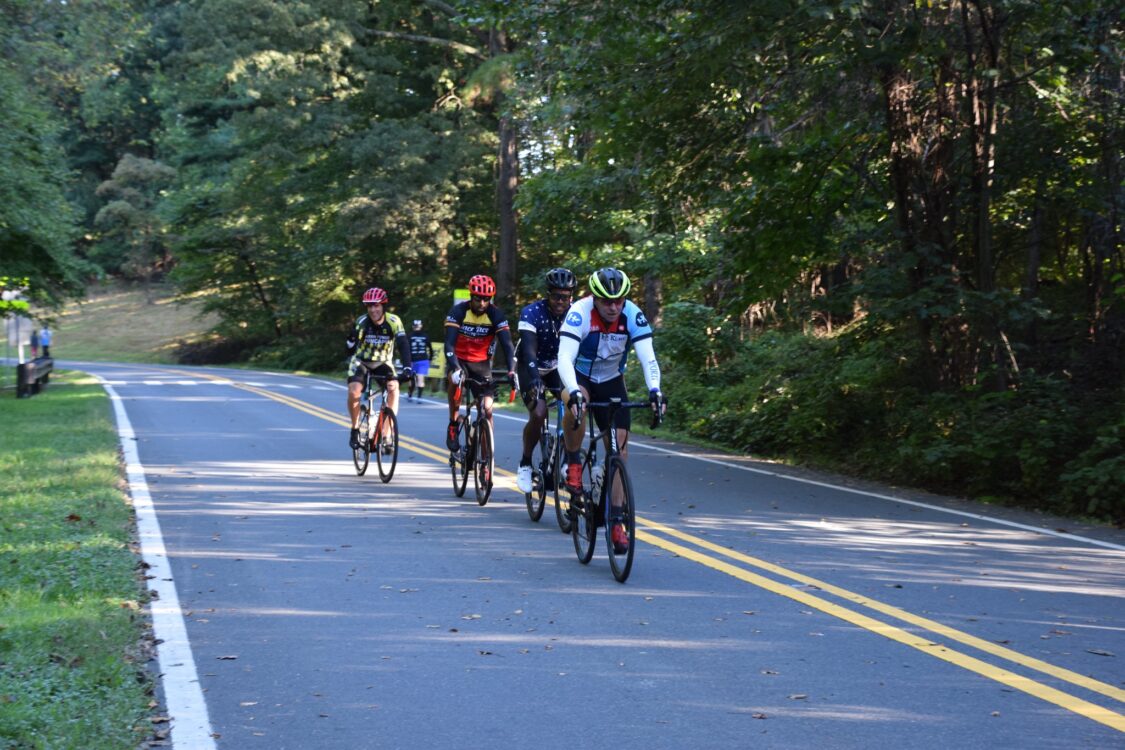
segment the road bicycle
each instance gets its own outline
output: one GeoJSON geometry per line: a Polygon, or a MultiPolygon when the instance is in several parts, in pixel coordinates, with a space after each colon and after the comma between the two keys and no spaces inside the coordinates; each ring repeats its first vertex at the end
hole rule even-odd
{"type": "MultiPolygon", "coordinates": [[[[616,412],[621,409],[653,408],[649,402],[628,402],[616,398],[601,402],[587,402],[588,444],[582,466],[584,485],[581,495],[570,494],[568,512],[575,551],[581,564],[588,564],[593,556],[598,526],[605,528],[605,538],[611,569],[616,580],[624,583],[630,574],[636,543],[636,505],[632,486],[625,463],[620,454],[614,425],[616,412]],[[612,526],[618,523],[624,527],[628,541],[628,548],[618,551],[612,540],[612,526]],[[607,408],[607,430],[598,431],[592,408],[607,408]],[[598,444],[607,438],[609,442],[604,461],[599,465],[597,455],[598,444]]],[[[654,414],[652,426],[657,428],[662,420],[660,414],[654,414]]]]}
{"type": "Polygon", "coordinates": [[[479,380],[462,371],[463,380],[457,387],[457,399],[465,411],[457,417],[457,450],[450,450],[449,461],[454,491],[457,497],[463,497],[469,474],[473,475],[476,498],[479,505],[483,506],[488,502],[493,486],[495,462],[492,426],[481,410],[479,398],[473,398],[471,384],[483,389],[491,385],[493,379],[479,380]]]}
{"type": "Polygon", "coordinates": [[[355,425],[360,437],[357,447],[353,448],[353,461],[358,475],[365,475],[371,456],[374,452],[381,481],[387,483],[392,479],[397,463],[399,444],[399,433],[396,415],[386,402],[386,383],[393,375],[375,374],[368,370],[365,376],[358,417],[355,425]]]}
{"type": "MultiPolygon", "coordinates": [[[[549,493],[553,494],[556,518],[562,533],[570,533],[570,522],[560,497],[563,445],[563,418],[565,406],[557,390],[551,393],[552,398],[547,404],[547,412],[538,440],[533,448],[532,461],[532,490],[524,495],[531,521],[538,522],[544,511],[546,498],[549,493]],[[553,426],[551,417],[552,409],[555,413],[553,426]]],[[[543,398],[549,390],[540,385],[536,398],[543,398]]]]}

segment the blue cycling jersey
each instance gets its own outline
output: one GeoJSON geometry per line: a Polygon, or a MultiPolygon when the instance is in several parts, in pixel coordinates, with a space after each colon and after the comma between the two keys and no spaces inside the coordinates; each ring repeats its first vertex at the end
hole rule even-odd
{"type": "Polygon", "coordinates": [[[536,342],[535,357],[537,368],[542,372],[554,370],[557,366],[559,343],[559,330],[563,319],[552,317],[547,300],[540,300],[524,307],[521,311],[518,326],[521,335],[535,335],[536,342]]]}

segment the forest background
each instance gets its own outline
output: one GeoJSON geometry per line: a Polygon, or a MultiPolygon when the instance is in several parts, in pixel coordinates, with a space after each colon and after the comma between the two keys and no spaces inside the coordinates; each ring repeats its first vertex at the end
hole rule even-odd
{"type": "Polygon", "coordinates": [[[1103,0],[463,0],[0,0],[0,288],[20,288],[46,316],[80,297],[92,279],[163,280],[205,297],[220,321],[205,344],[183,348],[181,359],[315,370],[335,369],[362,290],[375,283],[390,290],[393,310],[438,331],[452,292],[476,272],[492,273],[509,316],[542,293],[542,271],[565,264],[582,276],[603,265],[619,265],[635,280],[635,298],[656,325],[672,434],[696,436],[739,451],[809,462],[859,475],[1062,513],[1125,522],[1125,261],[1122,251],[1125,72],[1119,11],[1103,0]]]}

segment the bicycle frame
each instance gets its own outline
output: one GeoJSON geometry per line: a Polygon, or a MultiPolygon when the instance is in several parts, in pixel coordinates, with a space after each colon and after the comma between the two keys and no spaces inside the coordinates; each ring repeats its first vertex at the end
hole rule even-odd
{"type": "Polygon", "coordinates": [[[587,449],[582,466],[582,473],[589,479],[588,486],[584,486],[580,498],[572,494],[568,515],[571,525],[571,533],[576,553],[580,562],[585,565],[592,559],[598,527],[604,527],[610,564],[615,579],[622,583],[629,577],[636,544],[636,502],[624,460],[621,455],[615,422],[616,413],[623,408],[652,408],[648,402],[628,402],[618,398],[603,402],[591,402],[587,404],[587,449]],[[606,408],[608,412],[605,430],[598,430],[593,408],[606,408]],[[615,527],[624,533],[628,543],[622,541],[620,548],[613,538],[615,527]],[[604,442],[606,453],[603,463],[598,461],[598,442],[604,442]]]}

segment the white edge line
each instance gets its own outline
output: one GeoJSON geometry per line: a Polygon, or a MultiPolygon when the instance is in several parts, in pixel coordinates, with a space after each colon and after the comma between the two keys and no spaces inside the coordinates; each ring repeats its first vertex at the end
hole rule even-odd
{"type": "Polygon", "coordinates": [[[986,522],[1052,536],[1120,551],[1125,551],[1125,546],[1072,534],[968,512],[906,499],[899,497],[846,487],[824,482],[792,476],[781,473],[689,454],[645,443],[631,438],[629,444],[660,452],[777,478],[856,494],[964,517],[986,522]]]}
{"type": "Polygon", "coordinates": [[[94,375],[102,384],[113,404],[129,487],[135,512],[142,558],[147,565],[147,586],[155,595],[150,607],[166,707],[172,722],[170,734],[172,746],[203,750],[215,747],[207,708],[199,682],[194,659],[159,524],[135,443],[136,437],[120,397],[102,376],[94,375]]]}

